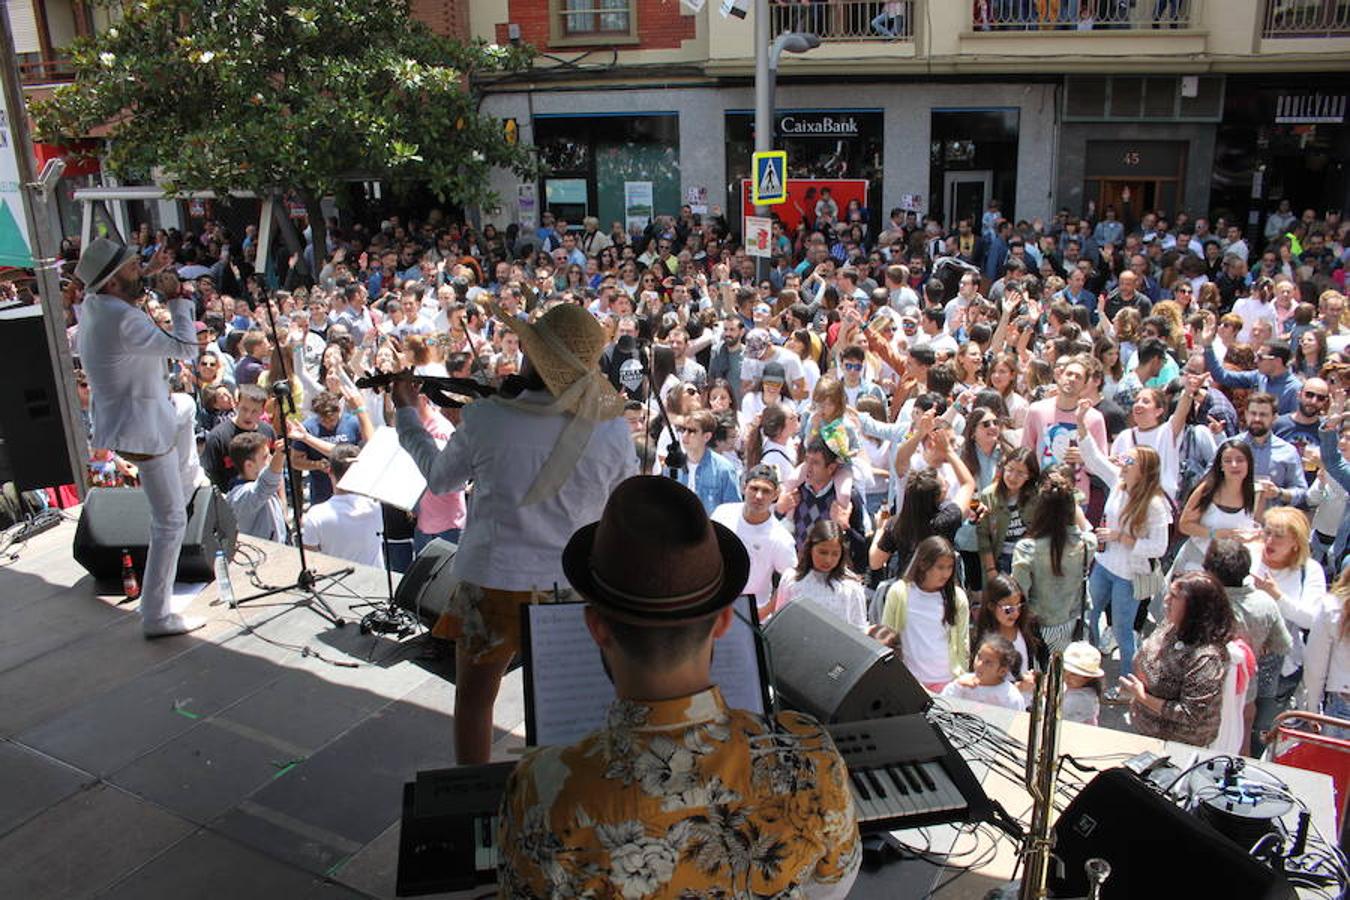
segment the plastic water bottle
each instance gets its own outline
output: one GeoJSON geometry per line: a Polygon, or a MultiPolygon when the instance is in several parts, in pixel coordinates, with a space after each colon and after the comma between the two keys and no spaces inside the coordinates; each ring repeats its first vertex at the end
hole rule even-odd
{"type": "Polygon", "coordinates": [[[223,550],[217,550],[215,556],[214,569],[219,598],[226,603],[229,608],[234,608],[236,604],[233,592],[228,569],[228,562],[223,550]]]}

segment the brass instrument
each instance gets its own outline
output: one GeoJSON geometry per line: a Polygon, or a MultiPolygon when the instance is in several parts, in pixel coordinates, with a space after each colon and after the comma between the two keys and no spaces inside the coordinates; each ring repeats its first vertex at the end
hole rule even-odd
{"type": "Polygon", "coordinates": [[[1044,900],[1047,896],[1047,882],[1053,847],[1052,819],[1057,775],[1061,697],[1063,684],[1063,658],[1060,652],[1052,654],[1047,672],[1037,674],[1035,691],[1031,705],[1027,746],[1028,750],[1024,778],[1026,788],[1034,802],[1032,818],[1023,849],[1024,867],[1020,893],[1021,900],[1044,900]]]}

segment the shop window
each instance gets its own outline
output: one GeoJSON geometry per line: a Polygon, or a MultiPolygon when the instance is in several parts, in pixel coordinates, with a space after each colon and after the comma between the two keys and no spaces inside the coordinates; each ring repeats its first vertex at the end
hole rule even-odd
{"type": "Polygon", "coordinates": [[[636,0],[550,0],[551,45],[564,46],[571,44],[618,43],[636,43],[638,39],[636,7],[636,0]]]}

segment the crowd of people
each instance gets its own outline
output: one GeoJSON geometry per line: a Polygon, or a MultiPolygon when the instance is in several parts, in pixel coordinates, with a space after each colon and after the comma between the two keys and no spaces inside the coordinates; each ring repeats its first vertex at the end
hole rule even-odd
{"type": "MultiPolygon", "coordinates": [[[[568,590],[555,562],[529,563],[595,517],[615,485],[635,473],[673,477],[749,549],[748,592],[765,618],[792,602],[813,602],[895,649],[930,690],[1019,707],[1051,651],[1070,660],[1071,717],[1096,722],[1101,702],[1128,704],[1131,727],[1144,733],[1252,752],[1277,711],[1293,704],[1343,715],[1350,711],[1350,579],[1342,578],[1350,465],[1350,322],[1343,288],[1350,257],[1350,229],[1337,213],[1271,211],[1261,241],[1223,218],[1062,211],[1049,221],[1007,221],[995,201],[982,219],[943,224],[895,210],[874,233],[865,210],[820,206],[793,235],[775,224],[771,259],[759,271],[720,215],[657,215],[642,233],[544,214],[537,229],[475,227],[440,216],[328,227],[327,243],[259,267],[256,235],[209,223],[194,233],[142,229],[125,249],[151,287],[124,286],[167,338],[142,348],[168,369],[175,415],[192,424],[200,452],[181,464],[183,487],[212,483],[235,505],[242,532],[400,569],[436,537],[460,544],[465,583],[438,635],[476,643],[460,691],[487,710],[517,645],[489,608],[568,590]],[[391,425],[428,477],[428,491],[413,511],[394,510],[337,486],[362,446],[391,425]],[[441,409],[411,382],[390,393],[355,386],[362,374],[401,372],[476,380],[501,392],[493,401],[441,409]],[[534,507],[566,520],[533,547],[534,507]],[[603,489],[581,497],[567,487],[581,470],[603,489]],[[539,372],[540,356],[570,347],[551,372],[539,372]],[[305,509],[297,535],[288,508],[297,498],[305,509]],[[581,430],[558,424],[543,413],[587,421],[581,430]],[[1104,664],[1115,658],[1120,680],[1108,686],[1104,664]]],[[[153,454],[101,434],[95,401],[91,474],[102,485],[142,481],[153,454]]],[[[102,365],[87,332],[99,319],[77,280],[68,297],[70,337],[84,368],[102,365]]],[[[491,725],[466,715],[460,740],[484,758],[491,725]]]]}

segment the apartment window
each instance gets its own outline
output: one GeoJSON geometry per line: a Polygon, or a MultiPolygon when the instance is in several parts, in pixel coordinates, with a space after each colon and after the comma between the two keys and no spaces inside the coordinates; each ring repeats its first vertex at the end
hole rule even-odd
{"type": "Polygon", "coordinates": [[[552,11],[551,44],[558,45],[589,43],[628,43],[637,41],[635,0],[550,0],[552,11]]]}

